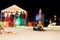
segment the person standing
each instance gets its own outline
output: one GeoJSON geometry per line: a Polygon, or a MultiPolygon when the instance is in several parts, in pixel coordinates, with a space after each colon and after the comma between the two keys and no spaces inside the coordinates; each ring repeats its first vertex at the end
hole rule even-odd
{"type": "Polygon", "coordinates": [[[14,16],[12,11],[10,16],[11,24],[12,28],[13,26],[13,24],[14,16]]]}
{"type": "Polygon", "coordinates": [[[34,23],[33,31],[37,31],[37,27],[36,29],[37,25],[37,24],[39,20],[39,14],[36,14],[36,15],[34,23]]]}
{"type": "Polygon", "coordinates": [[[18,11],[17,10],[15,16],[17,19],[18,15],[18,11]]]}
{"type": "Polygon", "coordinates": [[[54,15],[54,24],[57,24],[57,17],[58,16],[54,15]]]}
{"type": "Polygon", "coordinates": [[[18,24],[18,11],[16,11],[14,21],[15,19],[14,23],[16,20],[16,27],[18,24]]]}
{"type": "Polygon", "coordinates": [[[17,14],[20,12],[17,11],[15,15],[16,22],[16,26],[20,26],[22,23],[21,24],[22,20],[20,17],[20,14],[17,14]]]}
{"type": "Polygon", "coordinates": [[[13,27],[16,27],[16,17],[14,17],[13,22],[13,27]]]}
{"type": "Polygon", "coordinates": [[[54,22],[56,22],[57,18],[56,14],[55,16],[54,14],[54,22]]]}
{"type": "Polygon", "coordinates": [[[8,13],[6,18],[5,16],[5,21],[8,22],[8,26],[7,24],[8,28],[10,25],[10,18],[8,13]]]}
{"type": "Polygon", "coordinates": [[[52,23],[52,19],[49,19],[49,23],[51,24],[52,23]]]}
{"type": "Polygon", "coordinates": [[[21,11],[19,15],[20,21],[20,25],[22,25],[23,24],[22,19],[22,13],[21,11]]]}
{"type": "Polygon", "coordinates": [[[3,12],[2,14],[2,20],[4,23],[5,20],[5,16],[3,12]]]}
{"type": "Polygon", "coordinates": [[[23,20],[22,25],[26,26],[26,20],[27,16],[23,10],[22,17],[22,22],[23,20]]]}
{"type": "Polygon", "coordinates": [[[39,14],[36,14],[35,21],[38,22],[39,20],[39,14]]]}

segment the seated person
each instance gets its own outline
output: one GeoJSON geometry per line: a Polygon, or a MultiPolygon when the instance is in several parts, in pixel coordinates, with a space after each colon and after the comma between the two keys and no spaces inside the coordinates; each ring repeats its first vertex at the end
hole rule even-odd
{"type": "Polygon", "coordinates": [[[38,31],[45,31],[42,26],[42,22],[40,21],[38,21],[37,28],[38,31]]]}
{"type": "Polygon", "coordinates": [[[34,27],[33,28],[34,31],[37,30],[36,26],[37,28],[37,23],[35,21],[33,24],[34,27]]]}

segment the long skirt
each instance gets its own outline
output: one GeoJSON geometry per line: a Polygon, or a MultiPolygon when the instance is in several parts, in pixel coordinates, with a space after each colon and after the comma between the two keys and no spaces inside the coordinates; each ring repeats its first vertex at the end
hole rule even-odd
{"type": "Polygon", "coordinates": [[[22,24],[22,20],[19,16],[17,19],[16,17],[16,26],[21,26],[22,24]]]}

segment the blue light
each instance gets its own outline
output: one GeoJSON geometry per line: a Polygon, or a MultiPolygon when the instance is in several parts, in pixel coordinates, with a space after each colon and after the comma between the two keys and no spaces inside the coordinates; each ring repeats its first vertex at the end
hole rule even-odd
{"type": "Polygon", "coordinates": [[[38,14],[35,19],[35,20],[39,20],[38,14]]]}

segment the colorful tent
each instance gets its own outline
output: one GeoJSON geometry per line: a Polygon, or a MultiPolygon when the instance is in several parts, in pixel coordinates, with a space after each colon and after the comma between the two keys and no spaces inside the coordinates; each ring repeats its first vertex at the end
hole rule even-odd
{"type": "MultiPolygon", "coordinates": [[[[13,5],[5,9],[1,10],[1,13],[4,13],[5,14],[5,18],[7,16],[8,13],[10,17],[11,12],[13,12],[14,15],[17,12],[20,14],[20,12],[23,12],[24,11],[25,14],[27,15],[27,11],[21,8],[19,6],[16,5],[13,5]]],[[[19,19],[20,20],[20,19],[19,19]]],[[[16,22],[17,22],[17,21],[16,22]]],[[[20,22],[20,21],[19,22],[20,22]]]]}

